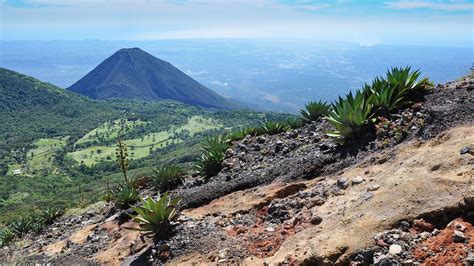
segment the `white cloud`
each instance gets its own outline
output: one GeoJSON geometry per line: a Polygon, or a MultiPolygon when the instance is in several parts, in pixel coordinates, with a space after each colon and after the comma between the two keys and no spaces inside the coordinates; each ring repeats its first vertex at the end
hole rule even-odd
{"type": "Polygon", "coordinates": [[[474,10],[474,4],[470,3],[451,2],[447,3],[434,2],[420,1],[398,1],[396,2],[385,2],[385,4],[388,8],[397,9],[417,9],[422,8],[435,10],[452,11],[459,11],[474,10]]]}

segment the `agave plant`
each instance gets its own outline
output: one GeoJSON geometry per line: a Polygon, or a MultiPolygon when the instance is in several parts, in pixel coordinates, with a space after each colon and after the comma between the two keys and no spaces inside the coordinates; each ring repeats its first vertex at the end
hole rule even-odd
{"type": "Polygon", "coordinates": [[[354,97],[351,91],[344,100],[339,96],[339,100],[333,104],[333,109],[326,118],[336,129],[336,130],[327,134],[330,136],[340,138],[342,137],[347,138],[353,137],[361,133],[366,126],[371,122],[372,106],[365,98],[364,94],[358,91],[354,97]]]}
{"type": "Polygon", "coordinates": [[[214,176],[218,174],[222,168],[222,163],[225,159],[224,152],[216,150],[212,150],[204,153],[201,156],[198,160],[196,164],[196,168],[198,171],[200,173],[206,177],[210,177],[214,176]]]}
{"type": "Polygon", "coordinates": [[[318,101],[316,102],[309,102],[309,103],[305,105],[305,109],[300,110],[302,116],[305,121],[309,122],[318,120],[318,119],[328,115],[330,110],[331,105],[326,102],[318,101]]]}
{"type": "Polygon", "coordinates": [[[371,85],[365,85],[363,89],[364,94],[367,101],[371,103],[374,107],[374,111],[379,111],[383,114],[391,111],[403,105],[407,104],[407,100],[406,95],[400,95],[395,87],[385,80],[380,78],[375,78],[371,85]]]}
{"type": "Polygon", "coordinates": [[[133,185],[127,182],[120,184],[112,190],[112,200],[118,208],[123,209],[129,208],[130,206],[139,200],[139,195],[137,189],[133,187],[133,185]]]}
{"type": "Polygon", "coordinates": [[[272,135],[280,133],[286,131],[287,127],[288,126],[284,123],[272,121],[266,121],[262,127],[262,133],[265,134],[272,135]]]}
{"type": "Polygon", "coordinates": [[[127,229],[145,232],[145,235],[155,234],[155,237],[161,239],[169,235],[171,227],[171,222],[177,217],[178,211],[177,207],[182,199],[178,198],[171,199],[166,191],[161,197],[159,194],[156,200],[151,197],[145,199],[141,199],[142,204],[141,206],[132,208],[138,215],[131,215],[133,221],[139,224],[139,228],[132,228],[128,227],[127,229]]]}
{"type": "Polygon", "coordinates": [[[392,86],[396,86],[397,91],[401,95],[405,95],[403,94],[408,93],[412,90],[415,90],[419,88],[420,84],[417,80],[421,74],[420,70],[412,71],[411,72],[411,68],[412,67],[408,66],[404,68],[399,68],[395,67],[388,71],[387,70],[386,79],[392,86]]]}
{"type": "Polygon", "coordinates": [[[62,210],[58,208],[48,208],[44,210],[40,213],[41,220],[42,219],[45,223],[46,224],[50,224],[57,218],[62,215],[62,210]]]}
{"type": "Polygon", "coordinates": [[[418,81],[420,74],[419,70],[411,71],[411,67],[399,68],[395,67],[388,71],[387,70],[386,79],[382,78],[376,78],[370,86],[366,84],[363,89],[365,95],[367,100],[374,105],[376,111],[381,111],[382,115],[390,112],[398,108],[408,105],[412,96],[420,91],[430,87],[431,84],[428,79],[425,79],[418,81]]]}
{"type": "Polygon", "coordinates": [[[165,164],[153,170],[155,175],[151,178],[154,186],[157,190],[161,191],[165,191],[176,188],[178,185],[182,184],[185,175],[185,171],[178,165],[170,164],[165,164]]]}
{"type": "Polygon", "coordinates": [[[4,229],[0,229],[0,247],[8,246],[13,240],[15,237],[15,235],[10,229],[6,228],[2,228],[4,229]]]}
{"type": "Polygon", "coordinates": [[[46,225],[45,221],[41,218],[43,217],[37,217],[37,219],[32,219],[31,227],[30,231],[35,234],[40,234],[42,232],[46,225]]]}
{"type": "Polygon", "coordinates": [[[301,127],[303,126],[303,122],[301,118],[290,118],[285,121],[285,122],[288,126],[288,127],[292,129],[296,129],[301,127]]]}
{"type": "Polygon", "coordinates": [[[229,145],[225,136],[219,136],[210,137],[205,139],[201,145],[204,151],[203,153],[196,163],[196,167],[199,172],[206,177],[210,177],[216,175],[222,168],[222,163],[224,159],[224,155],[225,151],[229,148],[229,145]]]}
{"type": "Polygon", "coordinates": [[[233,141],[237,141],[242,139],[246,137],[247,136],[249,132],[248,132],[247,128],[241,128],[243,129],[236,130],[226,135],[226,140],[228,143],[233,141]]]}
{"type": "Polygon", "coordinates": [[[15,220],[10,224],[10,228],[13,233],[20,238],[32,230],[33,220],[29,217],[23,217],[16,220],[15,220]]]}

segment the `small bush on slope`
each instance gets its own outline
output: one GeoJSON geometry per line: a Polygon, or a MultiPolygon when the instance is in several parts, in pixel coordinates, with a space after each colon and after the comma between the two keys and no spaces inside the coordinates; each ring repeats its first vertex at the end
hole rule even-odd
{"type": "Polygon", "coordinates": [[[354,97],[351,91],[348,95],[347,93],[345,100],[339,96],[339,100],[333,103],[333,109],[326,118],[336,129],[336,130],[328,134],[330,136],[340,138],[351,138],[357,136],[364,131],[364,130],[370,123],[372,111],[372,104],[367,101],[362,93],[359,90],[354,97]]]}
{"type": "Polygon", "coordinates": [[[46,224],[50,224],[56,219],[61,216],[63,212],[61,209],[57,208],[48,208],[44,210],[40,213],[41,220],[42,219],[45,223],[46,224]]]}
{"type": "Polygon", "coordinates": [[[309,122],[318,120],[318,119],[328,115],[330,110],[331,105],[325,102],[319,101],[317,102],[309,102],[309,103],[305,105],[305,109],[302,109],[300,112],[303,118],[306,122],[309,122]]]}
{"type": "Polygon", "coordinates": [[[183,183],[183,180],[185,175],[185,171],[178,165],[171,164],[167,164],[161,166],[154,169],[154,175],[151,179],[152,183],[156,189],[163,192],[175,188],[179,185],[183,183]]]}
{"type": "Polygon", "coordinates": [[[178,213],[177,206],[181,200],[177,198],[172,199],[168,197],[168,193],[167,192],[160,196],[159,194],[156,201],[151,196],[145,199],[141,199],[142,204],[141,206],[132,208],[138,215],[132,215],[132,221],[137,222],[140,228],[127,228],[127,229],[145,232],[145,235],[154,234],[156,238],[161,239],[165,238],[169,235],[171,228],[171,222],[176,218],[178,213]]]}
{"type": "Polygon", "coordinates": [[[10,229],[6,228],[2,228],[4,229],[0,229],[0,247],[8,246],[14,239],[15,237],[15,235],[10,229]]]}
{"type": "Polygon", "coordinates": [[[20,238],[26,234],[31,231],[33,224],[33,220],[29,217],[22,217],[10,223],[9,226],[10,230],[18,237],[20,237],[20,238]]]}
{"type": "Polygon", "coordinates": [[[288,126],[288,127],[292,129],[296,129],[302,127],[303,125],[304,124],[302,119],[300,118],[290,118],[285,121],[285,122],[288,126]]]}
{"type": "Polygon", "coordinates": [[[370,86],[366,84],[363,88],[364,95],[369,102],[374,105],[374,112],[380,115],[386,115],[394,110],[408,105],[415,96],[433,85],[426,78],[418,82],[420,74],[419,70],[411,71],[411,67],[407,67],[403,68],[392,68],[391,70],[387,71],[386,78],[375,78],[370,86]]]}
{"type": "Polygon", "coordinates": [[[267,121],[262,127],[261,132],[264,134],[272,135],[277,134],[283,132],[287,130],[287,125],[286,123],[271,121],[267,121]]]}
{"type": "Polygon", "coordinates": [[[201,145],[203,149],[203,153],[197,162],[196,167],[199,173],[206,177],[211,177],[217,175],[222,168],[222,163],[225,157],[224,155],[225,151],[230,147],[225,136],[218,135],[213,137],[206,138],[201,145]]]}
{"type": "Polygon", "coordinates": [[[111,195],[111,199],[119,209],[126,209],[139,200],[139,196],[137,188],[134,187],[132,183],[122,183],[117,186],[110,191],[111,195]]]}

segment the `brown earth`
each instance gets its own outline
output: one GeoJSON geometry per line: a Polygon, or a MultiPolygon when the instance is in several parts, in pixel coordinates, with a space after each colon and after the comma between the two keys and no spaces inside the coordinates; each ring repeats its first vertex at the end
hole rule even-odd
{"type": "Polygon", "coordinates": [[[449,264],[463,265],[465,259],[468,254],[468,250],[474,250],[474,226],[469,222],[465,221],[461,218],[452,221],[447,227],[440,231],[437,235],[427,239],[415,247],[411,252],[416,260],[421,261],[428,265],[440,264],[444,265],[449,264]],[[464,242],[454,242],[453,235],[455,230],[461,231],[468,240],[464,242]]]}
{"type": "MultiPolygon", "coordinates": [[[[347,262],[349,254],[373,244],[373,235],[382,230],[391,226],[404,219],[412,219],[432,213],[439,213],[449,209],[464,208],[474,208],[472,200],[474,193],[474,158],[459,155],[459,151],[462,147],[474,142],[474,126],[462,126],[451,130],[428,142],[414,141],[398,146],[393,154],[382,164],[359,164],[335,176],[328,176],[321,180],[304,182],[308,188],[321,182],[332,182],[341,176],[349,177],[362,176],[366,181],[361,184],[352,186],[345,190],[342,195],[329,197],[325,204],[314,209],[323,219],[321,224],[307,228],[287,237],[277,252],[266,258],[259,255],[245,259],[244,264],[278,263],[295,260],[304,263],[334,263],[347,262]],[[367,189],[376,184],[381,188],[372,192],[372,198],[366,197],[367,189]]],[[[196,215],[214,214],[217,205],[228,214],[247,211],[263,206],[278,190],[276,184],[258,188],[260,193],[241,191],[230,194],[199,208],[186,212],[191,216],[196,215]]],[[[180,258],[174,258],[173,263],[181,263],[180,258]]],[[[281,190],[288,185],[280,184],[281,190]]]]}

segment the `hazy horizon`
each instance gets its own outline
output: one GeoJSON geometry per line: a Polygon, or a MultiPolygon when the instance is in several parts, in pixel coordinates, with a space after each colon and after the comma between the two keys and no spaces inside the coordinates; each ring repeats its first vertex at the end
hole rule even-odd
{"type": "Polygon", "coordinates": [[[304,39],[353,42],[363,45],[383,44],[388,45],[422,45],[452,47],[472,47],[474,37],[472,32],[474,0],[464,1],[460,0],[404,1],[397,0],[377,1],[361,1],[339,0],[335,1],[295,0],[234,0],[230,1],[208,0],[138,0],[133,2],[125,0],[110,1],[106,0],[84,1],[60,0],[0,0],[1,12],[1,40],[82,40],[86,39],[142,41],[151,40],[237,38],[275,38],[304,39]]]}
{"type": "Polygon", "coordinates": [[[423,75],[436,82],[443,83],[467,74],[472,63],[473,53],[471,48],[456,48],[421,46],[383,45],[363,45],[347,42],[314,42],[310,40],[240,39],[163,40],[155,41],[99,41],[95,40],[77,41],[2,41],[0,66],[5,67],[66,88],[77,81],[120,48],[129,47],[138,47],[159,58],[169,62],[207,87],[226,97],[246,103],[255,108],[296,113],[309,100],[331,100],[352,90],[357,89],[377,75],[383,75],[389,67],[410,65],[421,70],[423,75]]]}

